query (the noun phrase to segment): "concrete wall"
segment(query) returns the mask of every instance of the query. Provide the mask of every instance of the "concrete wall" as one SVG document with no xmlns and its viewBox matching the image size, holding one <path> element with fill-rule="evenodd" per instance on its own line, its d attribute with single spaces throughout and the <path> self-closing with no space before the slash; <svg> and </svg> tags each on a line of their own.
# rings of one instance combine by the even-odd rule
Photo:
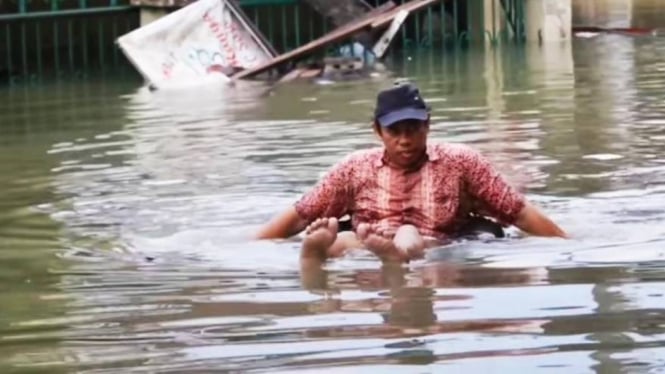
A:
<svg viewBox="0 0 665 374">
<path fill-rule="evenodd" d="M 571 0 L 527 0 L 525 3 L 527 40 L 541 42 L 553 42 L 571 39 L 572 15 L 572 9 Z"/>
<path fill-rule="evenodd" d="M 578 26 L 616 27 L 623 28 L 633 27 L 634 28 L 661 28 L 665 27 L 665 0 L 572 0 L 573 6 L 573 25 Z"/>
<path fill-rule="evenodd" d="M 612 28 L 637 28 L 650 29 L 665 28 L 665 0 L 525 0 L 527 41 L 550 42 L 571 39 L 571 27 L 576 26 L 592 26 Z"/>
</svg>

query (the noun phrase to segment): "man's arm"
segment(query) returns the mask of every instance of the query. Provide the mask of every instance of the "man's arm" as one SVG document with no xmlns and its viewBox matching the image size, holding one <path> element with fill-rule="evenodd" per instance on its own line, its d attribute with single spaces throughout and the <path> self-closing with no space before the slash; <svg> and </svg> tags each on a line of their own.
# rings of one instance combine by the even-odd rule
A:
<svg viewBox="0 0 665 374">
<path fill-rule="evenodd" d="M 514 224 L 515 226 L 529 234 L 540 236 L 568 238 L 568 235 L 544 214 L 534 205 L 527 201 L 524 206 L 520 211 Z"/>
<path fill-rule="evenodd" d="M 255 238 L 259 240 L 270 239 L 284 239 L 296 235 L 305 229 L 307 225 L 307 221 L 299 216 L 294 206 L 292 206 L 273 218 L 273 219 L 260 229 Z"/>
<path fill-rule="evenodd" d="M 338 218 L 345 214 L 352 199 L 349 188 L 353 179 L 351 175 L 354 163 L 352 158 L 348 157 L 336 164 L 310 191 L 306 193 L 293 205 L 275 217 L 263 227 L 259 231 L 256 235 L 256 239 L 274 239 L 287 238 L 297 234 L 304 230 L 308 224 L 319 218 L 328 218 L 333 217 Z"/>
<path fill-rule="evenodd" d="M 567 234 L 520 193 L 506 182 L 503 177 L 491 164 L 487 159 L 474 150 L 467 149 L 465 153 L 466 173 L 468 187 L 472 194 L 481 200 L 491 212 L 494 217 L 505 223 L 511 224 L 531 235 L 567 238 Z"/>
</svg>

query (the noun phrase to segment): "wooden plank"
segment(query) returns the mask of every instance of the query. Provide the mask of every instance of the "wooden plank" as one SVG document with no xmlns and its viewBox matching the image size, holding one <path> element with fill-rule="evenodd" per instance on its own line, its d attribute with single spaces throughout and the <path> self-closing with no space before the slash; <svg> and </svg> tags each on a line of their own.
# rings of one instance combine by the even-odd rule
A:
<svg viewBox="0 0 665 374">
<path fill-rule="evenodd" d="M 380 15 L 370 25 L 372 29 L 383 27 L 391 23 L 394 18 L 402 11 L 404 10 L 410 13 L 413 13 L 424 8 L 440 1 L 441 0 L 415 0 L 406 3 L 390 11 Z"/>
<path fill-rule="evenodd" d="M 384 55 L 390 44 L 409 14 L 408 10 L 401 10 L 397 15 L 392 21 L 391 25 L 385 33 L 380 37 L 378 42 L 374 46 L 372 50 L 377 59 L 381 59 Z"/>
<path fill-rule="evenodd" d="M 279 83 L 283 83 L 292 81 L 300 77 L 302 73 L 306 71 L 306 68 L 296 68 L 291 71 L 283 76 L 283 78 L 282 76 L 278 82 Z"/>
<path fill-rule="evenodd" d="M 290 52 L 281 55 L 254 68 L 242 71 L 234 75 L 231 79 L 235 80 L 253 76 L 274 68 L 282 64 L 317 51 L 328 46 L 330 44 L 344 39 L 363 29 L 370 27 L 376 19 L 386 13 L 392 12 L 400 7 L 394 8 L 395 3 L 389 2 L 383 6 L 375 9 L 362 16 L 360 19 L 338 28 L 329 33 Z M 423 2 L 432 3 L 439 0 L 415 0 L 411 3 L 421 3 Z M 392 3 L 393 9 L 388 11 L 385 10 Z"/>
<path fill-rule="evenodd" d="M 392 0 L 390 0 L 375 8 L 369 7 L 370 11 L 363 13 L 362 17 L 358 17 L 350 22 L 356 22 L 362 19 L 371 17 L 375 17 L 379 15 L 389 11 L 393 9 L 397 6 Z M 351 41 L 359 43 L 368 49 L 373 45 L 375 37 L 372 34 L 371 27 L 360 31 L 352 35 Z"/>
<path fill-rule="evenodd" d="M 305 71 L 304 71 L 300 74 L 299 78 L 308 79 L 313 78 L 321 74 L 322 70 L 320 69 L 310 69 Z"/>
</svg>

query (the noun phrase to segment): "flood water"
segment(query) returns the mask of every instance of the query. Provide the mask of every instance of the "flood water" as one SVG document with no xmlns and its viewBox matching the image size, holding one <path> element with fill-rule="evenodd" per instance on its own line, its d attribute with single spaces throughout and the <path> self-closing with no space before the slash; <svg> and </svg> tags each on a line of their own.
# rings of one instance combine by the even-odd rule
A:
<svg viewBox="0 0 665 374">
<path fill-rule="evenodd" d="M 571 0 L 572 10 L 573 24 L 580 26 L 590 26 L 614 28 L 661 29 L 665 26 L 665 19 L 663 15 L 662 0 Z"/>
<path fill-rule="evenodd" d="M 395 61 L 392 77 L 334 84 L 290 84 L 271 89 L 260 84 L 244 84 L 234 90 L 148 92 L 132 78 L 3 89 L 0 98 L 0 372 L 96 373 L 161 372 L 462 372 L 552 372 L 581 373 L 657 372 L 665 367 L 665 58 L 665 39 L 609 36 L 575 40 L 571 47 L 460 51 L 455 55 L 414 54 Z M 368 126 L 375 93 L 398 76 L 416 81 L 433 107 L 432 141 L 462 142 L 477 147 L 572 236 L 571 240 L 520 237 L 514 229 L 506 240 L 465 242 L 431 250 L 427 258 L 399 269 L 384 268 L 368 254 L 331 261 L 322 270 L 300 271 L 297 240 L 258 243 L 247 238 L 257 227 L 304 193 L 330 165 L 352 150 L 378 145 Z"/>
</svg>

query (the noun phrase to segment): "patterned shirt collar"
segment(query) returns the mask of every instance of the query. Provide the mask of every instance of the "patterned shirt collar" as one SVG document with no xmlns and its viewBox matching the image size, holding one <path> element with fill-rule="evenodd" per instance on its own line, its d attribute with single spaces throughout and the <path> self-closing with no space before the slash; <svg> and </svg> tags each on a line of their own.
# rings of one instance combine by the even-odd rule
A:
<svg viewBox="0 0 665 374">
<path fill-rule="evenodd" d="M 435 150 L 433 146 L 428 144 L 426 149 L 427 161 L 425 162 L 434 162 L 439 160 L 441 156 L 440 153 Z M 377 152 L 372 162 L 375 168 L 379 168 L 383 166 L 387 165 L 385 158 L 385 148 L 383 148 L 381 152 Z"/>
</svg>

